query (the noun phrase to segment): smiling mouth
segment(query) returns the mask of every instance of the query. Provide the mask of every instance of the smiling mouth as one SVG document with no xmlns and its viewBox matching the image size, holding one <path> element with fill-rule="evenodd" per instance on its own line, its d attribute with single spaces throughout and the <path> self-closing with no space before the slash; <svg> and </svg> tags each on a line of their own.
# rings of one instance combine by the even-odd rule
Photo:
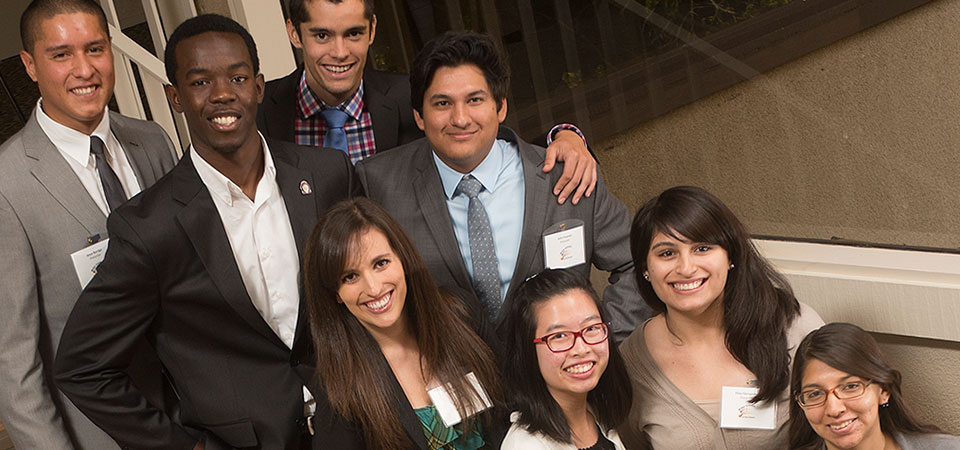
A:
<svg viewBox="0 0 960 450">
<path fill-rule="evenodd" d="M 831 424 L 827 425 L 831 430 L 836 432 L 843 431 L 849 427 L 857 418 L 853 418 L 837 424 Z"/>
<path fill-rule="evenodd" d="M 372 312 L 377 313 L 382 312 L 387 309 L 391 302 L 393 291 L 390 292 L 376 300 L 364 303 L 363 306 L 370 310 Z"/>
<path fill-rule="evenodd" d="M 215 124 L 217 128 L 224 129 L 224 130 L 232 128 L 234 126 L 241 116 L 231 113 L 226 114 L 222 114 L 216 115 L 212 117 L 208 120 Z"/>
<path fill-rule="evenodd" d="M 563 369 L 565 372 L 577 375 L 585 373 L 591 370 L 595 366 L 596 362 L 592 361 L 588 361 L 581 363 L 577 364 L 567 367 Z"/>
<path fill-rule="evenodd" d="M 700 279 L 688 282 L 683 282 L 671 283 L 671 286 L 675 289 L 681 291 L 687 291 L 696 289 L 700 287 L 706 280 L 706 278 L 702 278 Z"/>
<path fill-rule="evenodd" d="M 74 88 L 69 90 L 73 94 L 81 96 L 85 96 L 91 94 L 96 91 L 99 87 L 95 86 L 87 86 Z"/>
<path fill-rule="evenodd" d="M 337 65 L 323 64 L 322 67 L 328 71 L 337 74 L 341 74 L 346 72 L 350 70 L 356 63 L 350 63 L 352 64 L 341 65 Z"/>
</svg>

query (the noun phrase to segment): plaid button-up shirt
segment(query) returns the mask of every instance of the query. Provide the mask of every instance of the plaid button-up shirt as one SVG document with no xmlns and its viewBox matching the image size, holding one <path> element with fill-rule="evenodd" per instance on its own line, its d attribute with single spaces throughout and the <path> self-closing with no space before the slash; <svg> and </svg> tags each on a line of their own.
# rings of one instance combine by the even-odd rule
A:
<svg viewBox="0 0 960 450">
<path fill-rule="evenodd" d="M 364 85 L 362 81 L 354 95 L 342 104 L 333 106 L 345 112 L 350 116 L 344 126 L 344 130 L 347 136 L 348 156 L 353 163 L 373 155 L 375 151 L 375 142 L 371 116 L 365 109 L 365 105 L 363 97 Z M 300 80 L 298 100 L 298 114 L 295 123 L 295 138 L 297 144 L 308 146 L 322 146 L 324 136 L 326 132 L 326 123 L 320 113 L 323 109 L 331 107 L 318 98 L 307 85 L 304 70 Z"/>
</svg>

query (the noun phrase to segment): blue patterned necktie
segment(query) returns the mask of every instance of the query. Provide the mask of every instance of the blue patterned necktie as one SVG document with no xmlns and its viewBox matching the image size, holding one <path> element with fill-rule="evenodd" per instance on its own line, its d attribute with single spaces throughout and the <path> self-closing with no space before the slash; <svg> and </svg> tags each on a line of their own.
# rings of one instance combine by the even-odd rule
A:
<svg viewBox="0 0 960 450">
<path fill-rule="evenodd" d="M 495 323 L 500 308 L 501 298 L 501 289 L 498 265 L 490 222 L 484 207 L 478 196 L 483 187 L 481 183 L 471 175 L 463 176 L 455 192 L 465 194 L 469 197 L 468 216 L 467 220 L 469 243 L 473 268 L 473 286 L 491 319 Z"/>
<path fill-rule="evenodd" d="M 328 108 L 321 111 L 323 117 L 327 126 L 323 142 L 324 147 L 333 148 L 338 149 L 347 153 L 347 137 L 343 126 L 349 117 L 347 113 L 337 108 Z"/>
</svg>

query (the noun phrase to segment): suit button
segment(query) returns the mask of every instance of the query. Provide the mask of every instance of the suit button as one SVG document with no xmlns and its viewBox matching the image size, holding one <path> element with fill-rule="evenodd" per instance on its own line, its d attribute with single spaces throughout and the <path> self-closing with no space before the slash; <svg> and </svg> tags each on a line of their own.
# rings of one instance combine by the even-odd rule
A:
<svg viewBox="0 0 960 450">
<path fill-rule="evenodd" d="M 295 367 L 301 364 L 301 361 L 298 359 L 293 359 L 291 362 L 291 366 Z"/>
</svg>

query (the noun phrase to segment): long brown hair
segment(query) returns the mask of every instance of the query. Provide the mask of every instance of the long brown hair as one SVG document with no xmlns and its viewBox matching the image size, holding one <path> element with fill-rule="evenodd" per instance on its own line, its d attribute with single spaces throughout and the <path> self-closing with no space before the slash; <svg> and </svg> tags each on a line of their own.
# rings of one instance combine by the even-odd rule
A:
<svg viewBox="0 0 960 450">
<path fill-rule="evenodd" d="M 888 407 L 879 408 L 880 429 L 884 434 L 911 433 L 939 433 L 938 428 L 920 423 L 905 402 L 901 390 L 901 374 L 888 364 L 874 338 L 860 327 L 847 323 L 831 323 L 809 333 L 799 344 L 794 361 L 791 382 L 791 397 L 795 401 L 790 402 L 789 436 L 790 449 L 819 449 L 824 440 L 812 429 L 802 409 L 795 400 L 801 389 L 803 373 L 810 360 L 816 359 L 835 369 L 873 382 L 889 393 Z"/>
<path fill-rule="evenodd" d="M 392 399 L 396 394 L 390 387 L 394 376 L 377 343 L 360 322 L 337 299 L 343 271 L 357 249 L 360 236 L 370 229 L 384 233 L 404 269 L 407 292 L 403 311 L 419 348 L 423 373 L 428 380 L 434 379 L 449 387 L 461 416 L 466 417 L 465 410 L 479 395 L 463 376 L 472 371 L 495 403 L 500 397 L 497 371 L 491 351 L 468 325 L 466 309 L 459 299 L 442 293 L 437 287 L 413 244 L 397 222 L 382 207 L 363 197 L 341 201 L 326 212 L 313 229 L 304 252 L 304 288 L 320 382 L 333 409 L 346 419 L 363 427 L 368 447 L 382 449 L 404 449 L 412 446 L 411 438 L 405 432 Z M 461 426 L 468 430 L 474 425 L 467 419 Z"/>
<path fill-rule="evenodd" d="M 633 220 L 630 237 L 631 254 L 636 268 L 637 283 L 642 297 L 655 312 L 666 313 L 666 306 L 657 296 L 650 283 L 643 279 L 643 274 L 647 269 L 647 257 L 653 236 L 659 231 L 674 238 L 718 245 L 726 251 L 735 268 L 730 270 L 723 292 L 723 313 L 722 322 L 725 334 L 725 346 L 734 357 L 757 376 L 758 393 L 752 401 L 776 399 L 788 386 L 790 357 L 787 347 L 786 330 L 799 314 L 800 306 L 785 278 L 770 266 L 754 247 L 744 226 L 730 210 L 716 197 L 701 188 L 690 186 L 678 186 L 666 190 L 646 203 L 638 212 Z"/>
</svg>

